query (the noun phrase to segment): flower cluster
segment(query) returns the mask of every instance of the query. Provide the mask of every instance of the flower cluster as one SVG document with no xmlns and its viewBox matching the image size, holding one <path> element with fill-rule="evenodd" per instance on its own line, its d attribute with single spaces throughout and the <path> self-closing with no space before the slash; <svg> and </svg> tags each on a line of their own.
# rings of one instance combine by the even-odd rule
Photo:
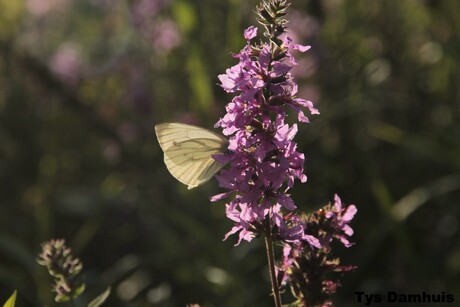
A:
<svg viewBox="0 0 460 307">
<path fill-rule="evenodd" d="M 353 230 L 348 224 L 350 223 L 357 211 L 355 205 L 350 205 L 344 208 L 338 195 L 335 195 L 334 201 L 334 205 L 328 205 L 313 213 L 303 216 L 302 219 L 306 226 L 306 232 L 312 236 L 319 239 L 321 247 L 317 249 L 313 249 L 299 241 L 291 242 L 284 242 L 283 255 L 282 260 L 277 267 L 277 275 L 279 284 L 284 285 L 289 285 L 294 296 L 300 301 L 308 301 L 310 306 L 329 306 L 328 296 L 336 292 L 337 288 L 341 286 L 340 282 L 336 276 L 330 274 L 350 271 L 356 268 L 355 266 L 344 266 L 340 265 L 340 259 L 331 257 L 331 243 L 335 239 L 346 247 L 353 246 L 347 238 L 353 234 Z"/>
<path fill-rule="evenodd" d="M 276 233 L 281 239 L 306 239 L 318 247 L 317 241 L 309 237 L 305 238 L 299 222 L 292 230 L 283 224 L 282 208 L 290 212 L 297 208 L 287 191 L 294 186 L 295 178 L 304 183 L 307 179 L 303 168 L 305 156 L 297 151 L 297 144 L 292 140 L 297 132 L 297 124 L 290 125 L 284 122 L 287 116 L 287 108 L 294 109 L 300 122 L 309 122 L 302 109 L 308 109 L 311 114 L 320 114 L 311 101 L 296 97 L 297 87 L 289 72 L 297 64 L 291 52 L 295 50 L 306 52 L 311 47 L 294 44 L 288 36 L 280 37 L 280 44 L 270 43 L 250 44 L 257 34 L 257 27 L 249 27 L 244 34 L 247 44 L 235 57 L 239 59 L 239 63 L 228 69 L 225 74 L 219 76 L 223 90 L 232 93 L 240 93 L 226 106 L 227 114 L 217 122 L 216 127 L 222 127 L 224 135 L 230 136 L 229 145 L 229 154 L 214 156 L 220 163 L 230 163 L 230 168 L 222 170 L 217 176 L 220 186 L 229 191 L 210 198 L 215 201 L 237 194 L 226 206 L 227 217 L 235 222 L 235 226 L 227 235 L 239 232 L 239 242 L 243 239 L 249 241 L 259 233 L 266 233 L 268 220 L 270 229 L 276 227 L 285 231 Z"/>
<path fill-rule="evenodd" d="M 42 251 L 37 261 L 40 264 L 47 267 L 49 274 L 55 279 L 54 290 L 56 293 L 56 302 L 63 302 L 68 301 L 80 295 L 85 290 L 85 284 L 78 280 L 78 276 L 83 267 L 79 259 L 72 256 L 70 249 L 65 246 L 65 242 L 62 238 L 43 243 L 42 246 Z"/>
</svg>

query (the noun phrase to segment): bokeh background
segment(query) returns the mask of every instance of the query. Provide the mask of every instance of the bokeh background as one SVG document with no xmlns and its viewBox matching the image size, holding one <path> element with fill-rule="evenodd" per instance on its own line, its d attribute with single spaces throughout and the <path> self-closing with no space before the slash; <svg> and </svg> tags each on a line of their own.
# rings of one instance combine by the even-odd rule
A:
<svg viewBox="0 0 460 307">
<path fill-rule="evenodd" d="M 107 306 L 183 306 L 187 303 L 199 303 L 205 306 L 271 306 L 266 260 L 262 239 L 234 247 L 235 238 L 222 242 L 223 235 L 232 227 L 224 215 L 224 203 L 210 204 L 208 197 L 222 191 L 214 181 L 190 191 L 167 174 L 153 128 L 156 123 L 171 121 L 187 122 L 210 128 L 224 113 L 224 105 L 232 99 L 217 84 L 217 75 L 236 62 L 229 56 L 243 47 L 242 29 L 255 23 L 253 11 L 258 0 L 81 0 L 0 0 L 0 302 L 17 289 L 19 306 L 53 306 L 49 275 L 35 260 L 43 241 L 63 237 L 83 263 L 87 289 L 81 301 L 87 301 L 111 285 L 113 290 Z M 355 246 L 335 249 L 343 264 L 355 264 L 360 268 L 346 275 L 334 300 L 337 306 L 356 306 L 354 292 L 451 293 L 460 301 L 460 2 L 456 0 L 295 1 L 290 10 L 290 31 L 296 42 L 313 46 L 305 55 L 298 54 L 300 66 L 293 71 L 300 85 L 300 96 L 314 101 L 322 115 L 311 117 L 311 124 L 301 125 L 297 140 L 300 150 L 306 154 L 307 184 L 297 184 L 292 193 L 300 209 L 309 212 L 329 202 L 337 192 L 345 203 L 355 203 L 359 211 L 353 223 Z"/>
</svg>

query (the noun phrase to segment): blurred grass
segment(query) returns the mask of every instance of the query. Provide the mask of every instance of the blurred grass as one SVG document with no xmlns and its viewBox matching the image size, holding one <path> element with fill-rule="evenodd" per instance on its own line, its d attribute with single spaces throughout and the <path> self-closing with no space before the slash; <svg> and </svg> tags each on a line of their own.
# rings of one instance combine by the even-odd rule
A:
<svg viewBox="0 0 460 307">
<path fill-rule="evenodd" d="M 224 114 L 224 106 L 232 98 L 217 86 L 217 75 L 236 62 L 229 55 L 244 47 L 242 29 L 254 23 L 253 11 L 256 1 L 129 1 L 95 0 L 78 2 L 26 1 L 24 5 L 0 0 L 0 275 L 0 300 L 4 301 L 18 288 L 18 304 L 33 306 L 52 305 L 52 294 L 48 292 L 49 278 L 34 262 L 42 241 L 63 236 L 83 262 L 88 284 L 87 298 L 94 298 L 110 284 L 113 290 L 108 304 L 119 306 L 182 306 L 196 301 L 204 306 L 263 306 L 271 304 L 263 246 L 259 242 L 233 247 L 234 239 L 220 242 L 232 224 L 225 219 L 223 204 L 209 204 L 208 196 L 221 192 L 214 181 L 190 192 L 168 174 L 152 131 L 155 123 L 178 120 L 210 127 Z M 294 187 L 293 196 L 300 209 L 309 211 L 330 201 L 337 192 L 345 203 L 355 203 L 359 209 L 354 225 L 356 246 L 338 252 L 344 264 L 357 264 L 359 269 L 345 277 L 344 286 L 335 298 L 338 306 L 354 305 L 354 291 L 449 292 L 460 298 L 459 189 L 460 156 L 459 51 L 460 7 L 459 1 L 311 1 L 292 4 L 292 35 L 298 43 L 313 45 L 311 51 L 299 58 L 303 66 L 295 70 L 301 97 L 314 100 L 322 115 L 312 117 L 310 125 L 302 125 L 296 141 L 306 157 L 307 184 Z"/>
</svg>

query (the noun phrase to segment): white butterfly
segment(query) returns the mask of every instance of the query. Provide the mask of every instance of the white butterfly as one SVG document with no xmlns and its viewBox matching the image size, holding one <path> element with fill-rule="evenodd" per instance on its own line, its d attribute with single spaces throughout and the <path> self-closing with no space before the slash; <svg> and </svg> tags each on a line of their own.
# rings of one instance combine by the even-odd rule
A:
<svg viewBox="0 0 460 307">
<path fill-rule="evenodd" d="M 206 129 L 191 125 L 179 123 L 163 123 L 155 126 L 155 130 L 158 141 L 164 153 L 164 161 L 170 173 L 178 180 L 187 185 L 189 190 L 206 182 L 216 174 L 223 166 L 213 159 L 212 155 L 224 152 L 226 148 L 227 141 L 223 136 Z"/>
</svg>

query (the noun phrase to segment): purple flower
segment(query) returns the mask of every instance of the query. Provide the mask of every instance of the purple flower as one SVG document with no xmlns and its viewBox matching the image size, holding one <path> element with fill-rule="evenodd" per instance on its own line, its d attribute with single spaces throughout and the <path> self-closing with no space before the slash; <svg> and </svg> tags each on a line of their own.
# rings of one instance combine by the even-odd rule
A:
<svg viewBox="0 0 460 307">
<path fill-rule="evenodd" d="M 245 210 L 247 207 L 245 204 L 241 205 L 236 200 L 226 205 L 226 213 L 227 217 L 235 222 L 235 224 L 231 230 L 225 235 L 224 240 L 225 240 L 231 235 L 239 232 L 239 241 L 234 245 L 239 245 L 243 239 L 249 242 L 256 236 L 252 230 L 251 232 L 251 219 L 244 215 L 252 215 Z M 241 210 L 237 210 L 237 206 L 240 206 Z M 246 218 L 242 218 L 243 215 Z"/>
<path fill-rule="evenodd" d="M 249 26 L 244 32 L 244 36 L 247 41 L 249 41 L 253 38 L 257 36 L 257 34 L 258 28 L 254 26 Z"/>
<path fill-rule="evenodd" d="M 342 203 L 340 197 L 336 194 L 334 197 L 334 205 L 329 210 L 325 212 L 325 217 L 328 221 L 329 226 L 334 230 L 329 232 L 332 236 L 340 241 L 345 247 L 349 247 L 353 245 L 353 244 L 349 242 L 347 237 L 352 236 L 354 232 L 352 228 L 348 224 L 353 218 L 357 211 L 357 209 L 353 204 L 343 209 Z"/>
<path fill-rule="evenodd" d="M 321 245 L 318 239 L 315 237 L 306 233 L 307 225 L 296 215 L 291 213 L 283 218 L 280 214 L 274 216 L 274 223 L 278 228 L 278 236 L 281 241 L 290 243 L 294 246 L 300 250 L 305 246 L 309 246 L 309 248 L 321 248 Z M 285 249 L 289 245 L 285 245 Z"/>
</svg>

